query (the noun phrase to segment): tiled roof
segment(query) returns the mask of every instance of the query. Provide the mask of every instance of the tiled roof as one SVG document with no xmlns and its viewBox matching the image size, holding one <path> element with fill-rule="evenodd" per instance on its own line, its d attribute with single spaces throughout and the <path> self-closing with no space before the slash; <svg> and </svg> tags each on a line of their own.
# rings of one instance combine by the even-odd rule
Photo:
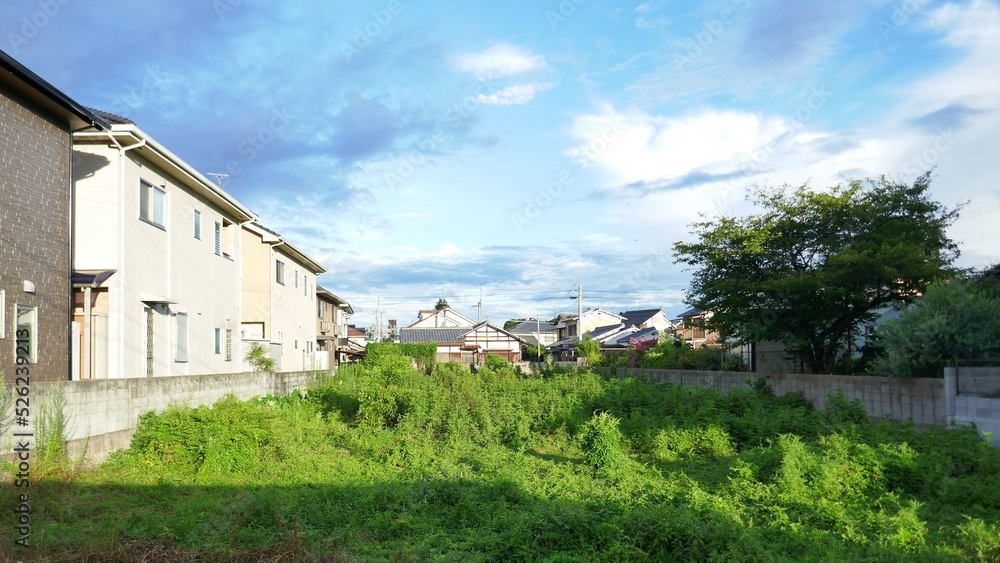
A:
<svg viewBox="0 0 1000 563">
<path fill-rule="evenodd" d="M 638 325 L 644 323 L 652 317 L 661 312 L 661 309 L 649 309 L 643 310 L 625 311 L 618 314 L 625 318 L 625 325 Z"/>
<path fill-rule="evenodd" d="M 403 328 L 399 330 L 399 339 L 401 343 L 453 342 L 459 342 L 462 336 L 471 331 L 472 327 L 463 327 L 459 328 Z"/>
<path fill-rule="evenodd" d="M 631 341 L 635 341 L 658 340 L 659 336 L 659 332 L 656 328 L 650 327 L 618 339 L 617 343 L 621 345 L 628 345 Z"/>
<path fill-rule="evenodd" d="M 544 322 L 537 323 L 533 321 L 525 321 L 506 330 L 509 332 L 517 334 L 533 334 L 536 332 L 551 332 L 559 330 L 555 325 Z"/>
<path fill-rule="evenodd" d="M 122 125 L 134 125 L 134 122 L 127 118 L 114 114 L 93 108 L 86 108 L 99 117 L 100 117 L 109 123 L 113 125 L 117 124 Z"/>
</svg>

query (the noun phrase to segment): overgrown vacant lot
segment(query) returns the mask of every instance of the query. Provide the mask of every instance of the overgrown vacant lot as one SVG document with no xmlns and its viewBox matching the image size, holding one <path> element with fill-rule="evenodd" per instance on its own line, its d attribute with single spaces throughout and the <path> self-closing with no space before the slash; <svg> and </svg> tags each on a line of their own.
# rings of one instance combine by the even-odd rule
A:
<svg viewBox="0 0 1000 563">
<path fill-rule="evenodd" d="M 776 399 L 763 384 L 722 395 L 705 389 L 653 386 L 586 373 L 547 373 L 537 378 L 523 378 L 496 363 L 474 375 L 455 365 L 437 365 L 430 376 L 411 370 L 407 359 L 386 357 L 373 366 L 346 368 L 312 388 L 304 399 L 223 400 L 211 408 L 178 408 L 144 416 L 130 448 L 97 469 L 77 474 L 54 468 L 32 488 L 32 550 L 15 554 L 30 560 L 214 561 L 525 560 L 574 561 L 767 560 L 1000 561 L 1000 451 L 986 446 L 972 430 L 916 430 L 910 426 L 867 422 L 860 406 L 832 397 L 824 414 L 793 395 Z M 0 529 L 5 546 L 12 544 L 12 525 Z M 13 488 L 7 483 L 5 506 L 13 506 Z"/>
</svg>

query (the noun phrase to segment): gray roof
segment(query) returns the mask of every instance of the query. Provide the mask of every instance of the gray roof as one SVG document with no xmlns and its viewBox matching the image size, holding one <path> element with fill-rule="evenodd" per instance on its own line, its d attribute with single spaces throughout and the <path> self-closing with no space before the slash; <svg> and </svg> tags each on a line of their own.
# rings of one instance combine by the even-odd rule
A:
<svg viewBox="0 0 1000 563">
<path fill-rule="evenodd" d="M 399 331 L 399 339 L 400 343 L 458 342 L 462 340 L 462 336 L 471 331 L 473 327 L 462 327 L 458 328 L 401 328 Z"/>
<path fill-rule="evenodd" d="M 630 311 L 625 311 L 618 314 L 625 318 L 624 324 L 628 325 L 638 325 L 643 323 L 662 311 L 663 310 L 658 308 L 656 309 L 636 310 Z"/>
<path fill-rule="evenodd" d="M 533 334 L 536 332 L 554 332 L 558 330 L 555 325 L 545 322 L 541 322 L 536 325 L 536 321 L 532 320 L 522 322 L 506 330 L 509 332 L 517 334 Z"/>
</svg>

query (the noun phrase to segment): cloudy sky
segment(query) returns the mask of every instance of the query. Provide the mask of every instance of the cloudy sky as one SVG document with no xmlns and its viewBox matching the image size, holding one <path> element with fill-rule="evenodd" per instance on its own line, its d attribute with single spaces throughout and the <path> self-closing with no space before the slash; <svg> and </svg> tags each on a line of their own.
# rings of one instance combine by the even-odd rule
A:
<svg viewBox="0 0 1000 563">
<path fill-rule="evenodd" d="M 688 237 L 688 225 L 700 215 L 747 214 L 744 192 L 749 184 L 823 187 L 882 174 L 907 181 L 934 167 L 933 196 L 948 205 L 969 202 L 950 234 L 961 243 L 963 266 L 983 267 L 1000 261 L 1000 2 L 993 0 L 846 0 L 835 2 L 752 0 L 613 2 L 594 0 L 516 0 L 489 2 L 188 0 L 154 1 L 6 0 L 0 18 L 0 48 L 81 103 L 125 116 L 200 171 L 229 173 L 222 186 L 329 270 L 319 282 L 353 303 L 357 325 L 372 323 L 377 302 L 404 326 L 442 295 L 459 311 L 475 319 L 481 294 L 483 317 L 493 320 L 576 311 L 575 286 L 582 279 L 585 305 L 620 310 L 661 306 L 670 316 L 681 312 L 691 274 L 672 262 L 671 245 Z"/>
</svg>

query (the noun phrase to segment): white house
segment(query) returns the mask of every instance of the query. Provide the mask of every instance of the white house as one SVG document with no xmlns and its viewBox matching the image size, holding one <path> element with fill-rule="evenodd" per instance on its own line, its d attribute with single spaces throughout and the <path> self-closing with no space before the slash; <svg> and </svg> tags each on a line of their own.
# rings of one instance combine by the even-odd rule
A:
<svg viewBox="0 0 1000 563">
<path fill-rule="evenodd" d="M 318 330 L 316 295 L 316 277 L 326 271 L 322 266 L 279 234 L 254 222 L 243 224 L 242 231 L 243 267 L 241 333 L 246 342 L 259 342 L 267 347 L 278 371 L 300 371 L 320 368 L 315 356 Z"/>
<path fill-rule="evenodd" d="M 109 132 L 82 131 L 74 134 L 73 188 L 74 192 L 73 233 L 74 300 L 73 317 L 73 379 L 145 377 L 239 372 L 240 268 L 240 226 L 254 219 L 253 213 L 127 119 L 101 112 L 95 112 L 112 124 Z"/>
<path fill-rule="evenodd" d="M 420 310 L 418 313 L 418 320 L 404 328 L 451 328 L 472 327 L 477 323 L 448 307 L 445 307 L 439 310 Z"/>
<path fill-rule="evenodd" d="M 518 336 L 484 321 L 473 326 L 440 328 L 422 328 L 410 326 L 400 329 L 400 343 L 421 343 L 436 342 L 438 347 L 437 354 L 437 362 L 455 362 L 468 364 L 481 363 L 489 352 L 509 361 L 518 362 L 521 358 L 521 346 L 523 342 Z"/>
</svg>

